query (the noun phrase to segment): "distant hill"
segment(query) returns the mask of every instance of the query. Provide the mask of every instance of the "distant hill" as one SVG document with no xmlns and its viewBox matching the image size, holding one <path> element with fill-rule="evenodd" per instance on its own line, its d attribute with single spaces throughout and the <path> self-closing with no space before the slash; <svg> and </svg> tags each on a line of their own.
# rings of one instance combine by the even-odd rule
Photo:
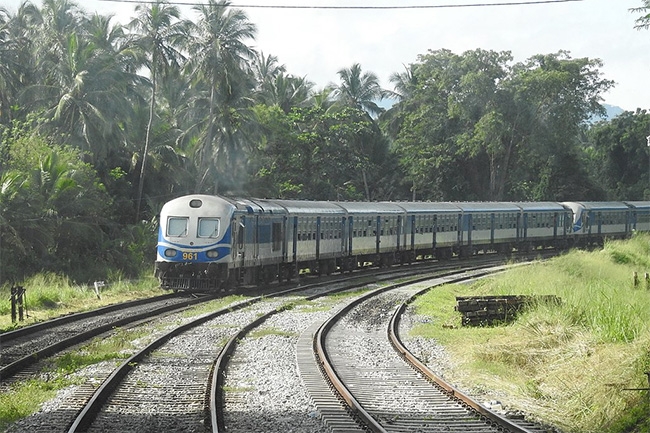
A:
<svg viewBox="0 0 650 433">
<path fill-rule="evenodd" d="M 603 104 L 607 112 L 606 118 L 611 119 L 612 119 L 623 113 L 625 110 L 620 107 L 606 104 Z"/>
<path fill-rule="evenodd" d="M 594 123 L 598 122 L 602 120 L 610 120 L 616 117 L 626 111 L 620 107 L 607 104 L 602 104 L 606 111 L 606 116 L 594 116 L 590 119 L 590 123 Z"/>
</svg>

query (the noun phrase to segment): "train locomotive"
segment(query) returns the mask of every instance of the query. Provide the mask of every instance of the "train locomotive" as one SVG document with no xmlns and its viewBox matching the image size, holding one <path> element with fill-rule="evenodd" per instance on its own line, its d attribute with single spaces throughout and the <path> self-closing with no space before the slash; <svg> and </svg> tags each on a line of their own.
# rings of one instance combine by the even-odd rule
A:
<svg viewBox="0 0 650 433">
<path fill-rule="evenodd" d="M 482 252 L 510 253 L 515 250 L 532 250 L 542 248 L 565 248 L 603 243 L 605 238 L 625 238 L 635 231 L 650 231 L 650 202 L 344 202 L 250 199 L 195 194 L 176 198 L 166 203 L 161 210 L 155 274 L 164 289 L 190 291 L 213 291 L 264 282 L 292 280 L 302 271 L 320 274 L 351 271 L 364 266 L 388 266 L 398 263 L 409 263 L 422 258 L 448 259 L 454 256 L 469 257 Z"/>
</svg>

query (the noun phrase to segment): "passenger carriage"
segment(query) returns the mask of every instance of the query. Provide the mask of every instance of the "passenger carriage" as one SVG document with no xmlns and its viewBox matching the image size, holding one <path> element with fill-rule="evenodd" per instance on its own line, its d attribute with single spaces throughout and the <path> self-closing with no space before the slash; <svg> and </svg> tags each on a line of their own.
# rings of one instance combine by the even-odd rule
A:
<svg viewBox="0 0 650 433">
<path fill-rule="evenodd" d="M 336 202 L 347 214 L 346 232 L 347 247 L 343 264 L 346 269 L 351 265 L 370 263 L 379 266 L 392 265 L 403 248 L 402 236 L 404 228 L 404 220 L 405 214 L 404 209 L 395 203 Z"/>
<path fill-rule="evenodd" d="M 456 204 L 441 202 L 398 202 L 399 207 L 405 211 L 402 250 L 404 254 L 404 261 L 410 261 L 418 257 L 432 256 L 441 259 L 448 259 L 457 251 L 459 238 L 458 233 L 459 222 L 462 216 L 462 211 Z"/>
<path fill-rule="evenodd" d="M 624 203 L 631 208 L 630 215 L 630 231 L 650 231 L 650 201 L 629 201 Z"/>
<path fill-rule="evenodd" d="M 511 203 L 489 202 L 464 202 L 457 205 L 462 211 L 462 217 L 459 230 L 459 248 L 462 256 L 467 256 L 477 252 L 490 250 L 502 252 L 509 252 L 520 243 L 522 233 L 520 229 L 522 215 L 521 208 Z"/>
<path fill-rule="evenodd" d="M 332 202 L 285 200 L 268 200 L 286 211 L 286 220 L 284 236 L 286 243 L 286 253 L 278 271 L 281 279 L 289 279 L 297 275 L 300 269 L 308 268 L 317 273 L 330 273 L 336 270 L 336 261 L 346 250 L 345 228 L 346 212 L 339 206 Z"/>
<path fill-rule="evenodd" d="M 602 244 L 606 238 L 624 238 L 630 234 L 631 209 L 628 205 L 622 202 L 563 202 L 562 204 L 573 212 L 573 223 L 572 232 L 576 245 Z"/>
<path fill-rule="evenodd" d="M 567 237 L 571 230 L 572 222 L 572 211 L 558 203 L 554 202 L 517 202 L 516 205 L 521 208 L 522 216 L 521 220 L 522 226 L 522 238 L 526 248 L 565 247 L 567 246 Z"/>
</svg>

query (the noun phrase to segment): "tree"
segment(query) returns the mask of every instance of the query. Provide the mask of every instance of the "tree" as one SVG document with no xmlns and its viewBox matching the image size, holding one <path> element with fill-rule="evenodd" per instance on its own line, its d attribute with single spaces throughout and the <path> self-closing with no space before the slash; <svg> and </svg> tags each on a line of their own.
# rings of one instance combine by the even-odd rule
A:
<svg viewBox="0 0 650 433">
<path fill-rule="evenodd" d="M 379 129 L 365 111 L 350 107 L 326 111 L 319 107 L 295 108 L 287 115 L 278 106 L 268 107 L 260 104 L 257 108 L 258 116 L 263 126 L 264 136 L 255 161 L 257 172 L 251 187 L 257 195 L 290 198 L 325 200 L 374 200 L 386 198 L 390 191 L 385 181 L 394 171 L 384 165 L 388 159 L 388 147 Z"/>
<path fill-rule="evenodd" d="M 200 178 L 195 191 L 203 191 L 208 183 L 210 192 L 219 193 L 221 183 L 231 181 L 231 187 L 241 182 L 234 182 L 233 176 L 238 172 L 244 172 L 246 168 L 236 165 L 245 163 L 246 159 L 242 154 L 250 141 L 247 136 L 252 133 L 253 121 L 252 113 L 253 100 L 251 96 L 254 86 L 248 64 L 254 57 L 256 53 L 245 43 L 255 37 L 256 29 L 243 11 L 236 9 L 229 9 L 230 2 L 210 0 L 206 3 L 193 7 L 199 14 L 198 22 L 192 26 L 193 39 L 188 48 L 190 60 L 188 66 L 189 75 L 197 92 L 194 108 L 197 114 L 196 121 L 192 128 L 197 140 L 194 152 L 200 172 Z"/>
<path fill-rule="evenodd" d="M 89 20 L 79 12 L 74 3 L 65 1 L 49 1 L 44 4 L 44 11 L 32 10 L 29 21 L 35 25 L 24 32 L 30 36 L 40 32 L 43 36 L 34 47 L 34 74 L 32 82 L 21 92 L 20 102 L 29 110 L 44 113 L 37 126 L 44 133 L 51 134 L 55 142 L 71 144 L 85 151 L 85 157 L 96 164 L 98 168 L 104 163 L 109 163 L 107 156 L 124 142 L 123 126 L 129 117 L 135 96 L 135 87 L 141 79 L 134 71 L 133 59 L 122 44 L 120 25 L 111 27 L 108 21 L 96 19 Z"/>
<path fill-rule="evenodd" d="M 650 130 L 650 114 L 643 110 L 639 109 L 635 112 L 625 112 L 610 121 L 600 122 L 592 127 L 588 133 L 589 146 L 586 150 L 589 156 L 590 170 L 607 191 L 609 200 L 647 200 L 650 195 L 650 170 L 648 153 L 650 149 L 647 145 L 647 135 Z"/>
<path fill-rule="evenodd" d="M 642 0 L 643 6 L 635 8 L 630 9 L 631 12 L 645 14 L 635 20 L 635 29 L 646 29 L 646 30 L 650 28 L 650 0 Z"/>
<path fill-rule="evenodd" d="M 380 100 L 386 96 L 386 92 L 380 87 L 378 77 L 373 72 L 362 72 L 360 64 L 356 63 L 349 68 L 344 68 L 338 71 L 341 82 L 335 89 L 334 97 L 341 103 L 359 109 L 364 110 L 371 115 L 378 115 L 384 110 L 376 104 Z"/>
<path fill-rule="evenodd" d="M 0 234 L 4 250 L 8 252 L 1 257 L 5 279 L 15 280 L 39 271 L 61 272 L 84 281 L 105 272 L 101 248 L 106 240 L 106 216 L 110 215 L 111 201 L 90 165 L 82 162 L 79 151 L 70 147 L 52 146 L 34 131 L 14 129 L 11 136 L 7 135 L 9 162 L 0 179 L 0 218 L 2 222 Z"/>
<path fill-rule="evenodd" d="M 140 5 L 136 6 L 137 17 L 132 20 L 128 27 L 136 32 L 135 44 L 144 56 L 144 63 L 151 75 L 151 90 L 149 108 L 149 114 L 144 143 L 144 148 L 142 152 L 136 209 L 136 221 L 140 219 L 140 210 L 144 185 L 144 179 L 155 113 L 159 75 L 169 73 L 169 68 L 179 68 L 179 62 L 183 60 L 180 48 L 188 36 L 186 23 L 179 20 L 180 13 L 178 7 L 171 6 L 162 0 L 158 0 L 150 5 Z"/>
<path fill-rule="evenodd" d="M 525 62 L 511 65 L 511 53 L 476 50 L 457 55 L 447 50 L 439 50 L 420 57 L 416 68 L 415 87 L 411 96 L 401 101 L 396 145 L 415 189 L 434 199 L 479 200 L 553 200 L 569 198 L 559 178 L 574 185 L 573 197 L 593 197 L 597 192 L 588 182 L 588 177 L 576 167 L 572 171 L 582 176 L 567 178 L 562 161 L 578 159 L 578 138 L 586 120 L 601 110 L 600 95 L 611 86 L 611 82 L 600 77 L 598 60 L 573 59 L 566 53 L 535 56 Z"/>
</svg>

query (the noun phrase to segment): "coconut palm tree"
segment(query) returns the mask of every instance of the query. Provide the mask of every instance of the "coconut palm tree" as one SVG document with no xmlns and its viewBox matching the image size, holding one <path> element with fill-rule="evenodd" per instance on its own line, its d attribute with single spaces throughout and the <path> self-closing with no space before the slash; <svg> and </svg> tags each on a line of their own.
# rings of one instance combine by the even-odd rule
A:
<svg viewBox="0 0 650 433">
<path fill-rule="evenodd" d="M 136 220 L 140 219 L 140 210 L 142 198 L 147 157 L 149 150 L 155 113 L 159 75 L 166 73 L 169 68 L 178 68 L 180 63 L 184 60 L 180 48 L 187 37 L 187 27 L 186 22 L 179 20 L 180 14 L 178 7 L 169 5 L 166 1 L 159 1 L 151 4 L 136 6 L 137 17 L 130 22 L 129 28 L 136 32 L 135 44 L 143 53 L 144 64 L 150 72 L 151 80 L 151 86 L 149 120 L 147 125 L 138 184 L 138 193 L 136 201 Z"/>
<path fill-rule="evenodd" d="M 362 72 L 360 64 L 356 63 L 349 68 L 343 68 L 337 72 L 341 80 L 341 84 L 335 87 L 335 97 L 339 102 L 352 107 L 364 110 L 371 115 L 378 115 L 384 110 L 375 103 L 386 96 L 386 92 L 380 87 L 378 77 L 373 72 Z"/>
<path fill-rule="evenodd" d="M 244 160 L 241 153 L 250 142 L 249 136 L 253 118 L 252 105 L 253 75 L 248 65 L 255 56 L 255 51 L 245 43 L 253 39 L 256 33 L 256 28 L 243 11 L 229 8 L 230 2 L 210 0 L 194 8 L 199 14 L 198 22 L 192 28 L 192 43 L 188 48 L 189 54 L 188 73 L 197 92 L 197 96 L 194 104 L 198 114 L 197 120 L 192 129 L 198 138 L 195 150 L 195 157 L 201 173 L 201 178 L 196 187 L 197 191 L 202 189 L 211 175 L 214 179 L 212 191 L 219 192 L 219 176 L 223 179 L 233 176 L 237 162 Z"/>
</svg>

